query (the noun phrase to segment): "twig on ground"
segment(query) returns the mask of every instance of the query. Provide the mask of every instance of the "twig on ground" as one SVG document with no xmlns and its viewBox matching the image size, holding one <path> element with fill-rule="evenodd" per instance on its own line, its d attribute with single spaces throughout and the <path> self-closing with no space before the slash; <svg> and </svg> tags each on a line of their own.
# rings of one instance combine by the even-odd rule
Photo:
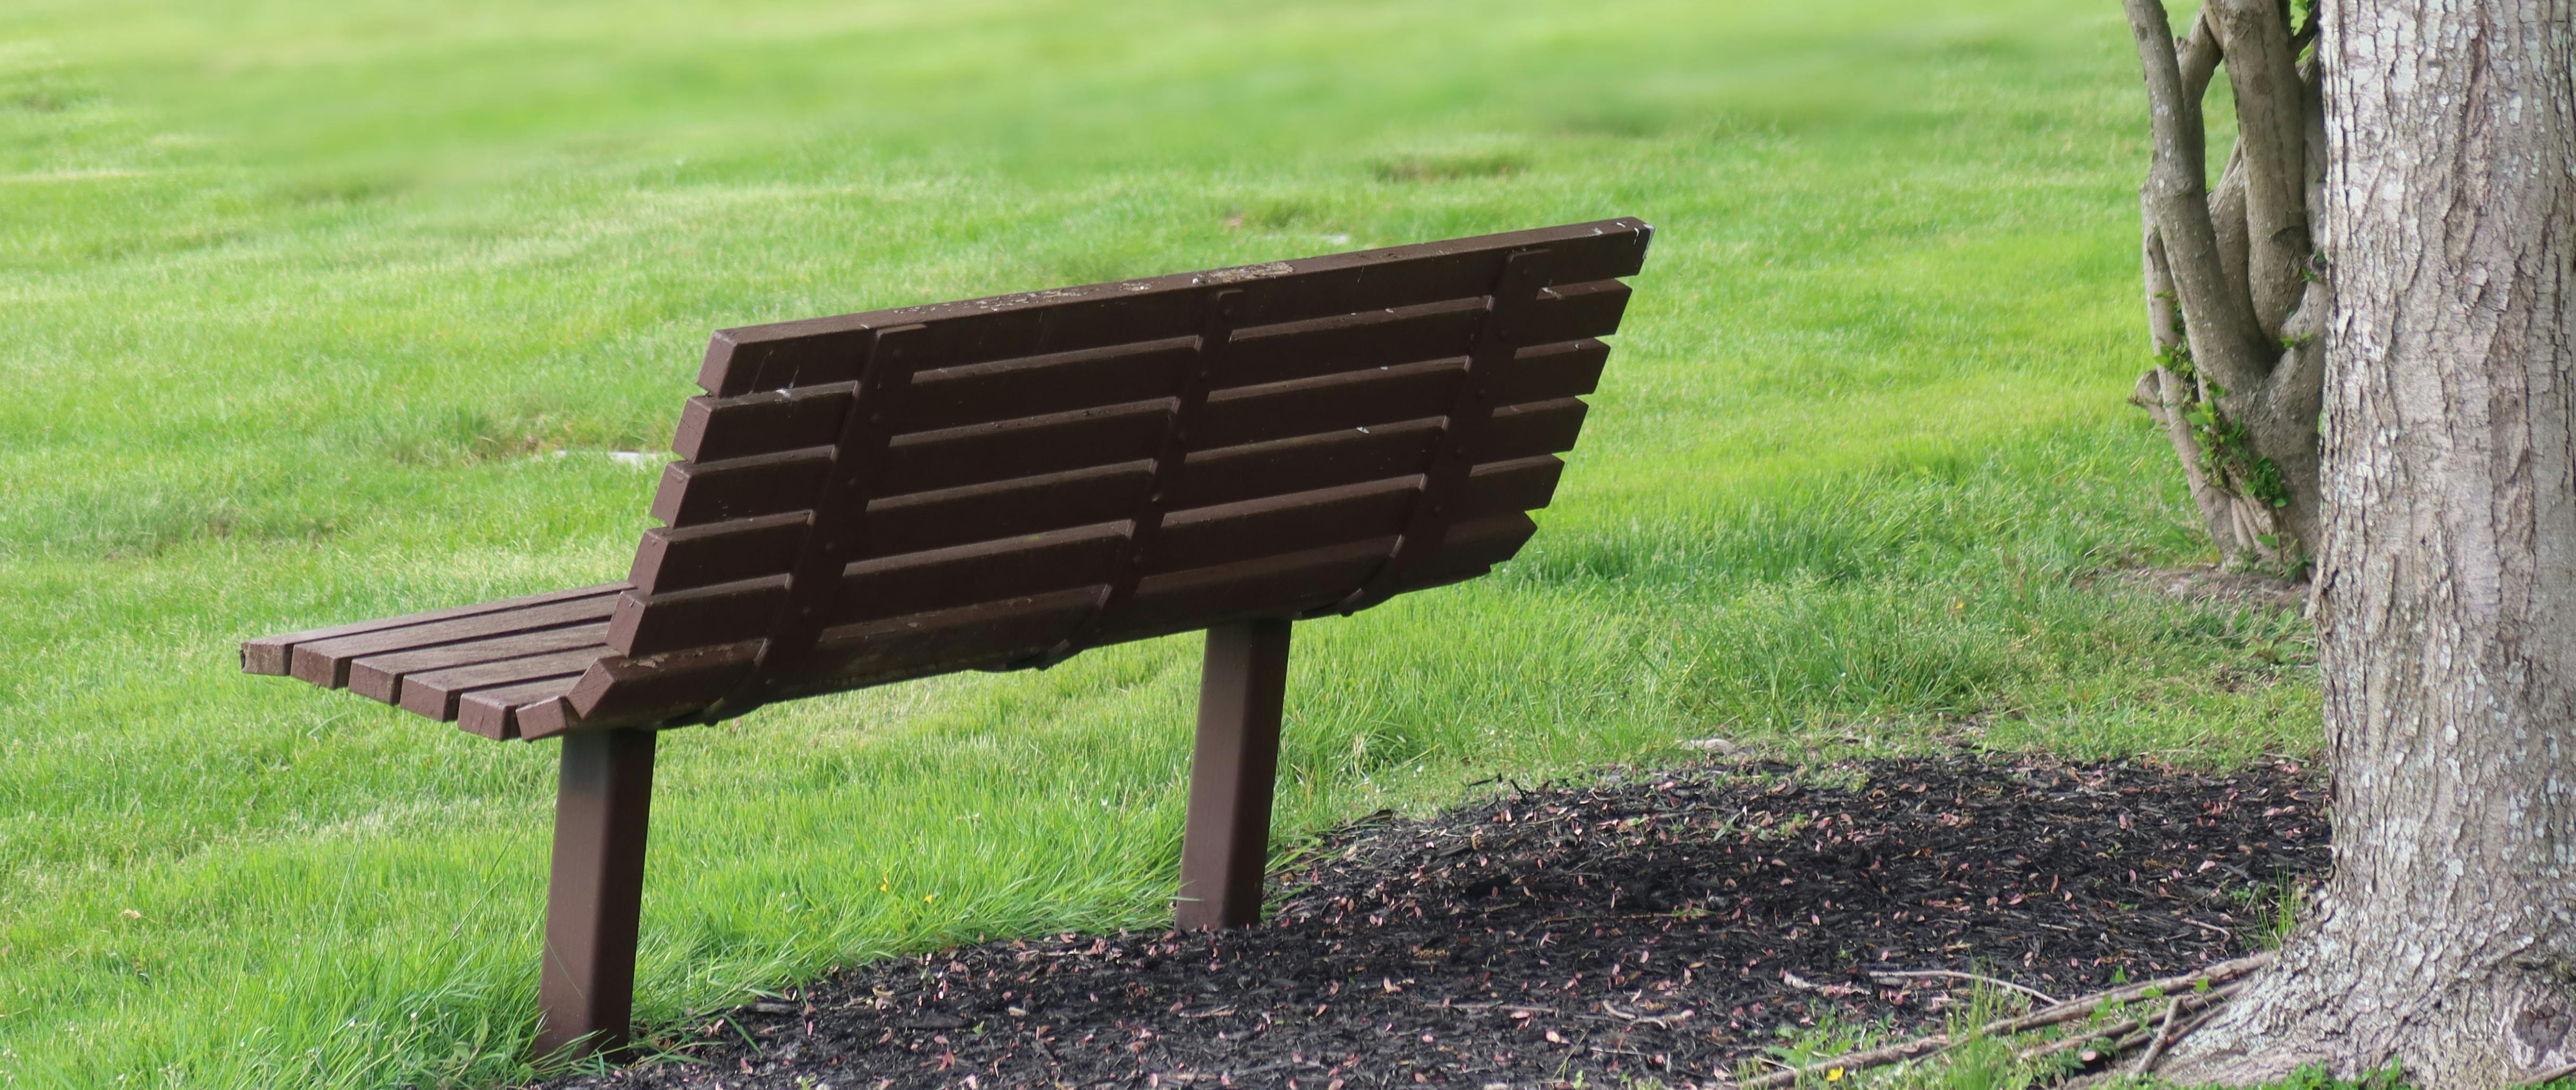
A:
<svg viewBox="0 0 2576 1090">
<path fill-rule="evenodd" d="M 2184 1005 L 2179 996 L 2168 1005 L 2164 1019 L 2134 1069 L 2134 1074 L 2142 1076 L 2150 1072 L 2171 1040 L 2171 1033 L 2177 1016 L 2182 1010 Z"/>
<path fill-rule="evenodd" d="M 1669 1015 L 1647 1015 L 1624 1010 L 1605 1000 L 1600 1005 L 1606 1013 L 1629 1022 L 1659 1026 L 1668 1028 L 1695 1015 L 1696 1011 L 1687 1009 Z"/>
<path fill-rule="evenodd" d="M 1984 983 L 2028 995 L 2050 1006 L 2059 1005 L 2062 1001 L 2032 988 L 1999 978 L 1974 973 L 1946 970 L 1896 970 L 1892 971 L 1873 971 L 1868 974 L 1875 982 L 1888 983 L 1915 978 L 1948 978 Z"/>
<path fill-rule="evenodd" d="M 2112 1039 L 2108 1053 L 2115 1055 L 2123 1049 L 2118 1038 L 2141 1028 L 2141 1020 L 2133 1017 L 2020 1051 L 2016 1055 L 2016 1061 L 2025 1062 L 2066 1052 L 2108 1038 Z"/>
</svg>

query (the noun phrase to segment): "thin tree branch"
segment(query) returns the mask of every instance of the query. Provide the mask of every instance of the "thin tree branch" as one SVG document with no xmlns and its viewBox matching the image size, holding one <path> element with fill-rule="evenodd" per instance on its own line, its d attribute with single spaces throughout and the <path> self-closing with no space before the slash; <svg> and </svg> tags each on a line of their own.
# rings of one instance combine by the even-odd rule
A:
<svg viewBox="0 0 2576 1090">
<path fill-rule="evenodd" d="M 2254 352 L 2261 328 L 2246 298 L 2226 291 L 2207 204 L 2205 181 L 2205 137 L 2199 108 L 2184 100 L 2170 26 L 2160 0 L 2123 0 L 2142 61 L 2151 107 L 2154 152 L 2144 198 L 2171 265 L 2198 367 L 2224 386 L 2249 389 L 2269 368 L 2269 355 Z"/>
<path fill-rule="evenodd" d="M 1883 983 L 1914 978 L 1947 978 L 1982 983 L 2024 994 L 2051 1006 L 2058 1005 L 2061 1001 L 2040 991 L 2004 979 L 1972 973 L 1946 970 L 1903 970 L 1899 971 L 1873 971 L 1868 975 L 1875 981 Z"/>
<path fill-rule="evenodd" d="M 2137 1075 L 2142 1076 L 2150 1072 L 2170 1041 L 2175 1019 L 2184 1006 L 2178 999 L 2168 1005 L 2165 1017 L 2133 1071 Z"/>
<path fill-rule="evenodd" d="M 2206 90 L 2223 55 L 2218 37 L 2207 24 L 2207 10 L 2196 14 L 2189 29 L 2177 44 L 2178 63 L 2184 102 L 2197 106 L 2205 100 Z"/>
<path fill-rule="evenodd" d="M 2142 376 L 2133 397 L 2164 429 L 2182 467 L 2189 495 L 2223 560 L 2233 561 L 2245 545 L 2234 533 L 2225 494 L 2215 486 L 2202 467 L 2202 452 L 2183 407 L 2188 400 L 2179 376 L 2160 364 Z M 2142 260 L 2149 330 L 2159 358 L 2184 347 L 2184 333 L 2177 320 L 2173 279 L 2157 234 L 2150 229 L 2142 236 Z"/>
</svg>

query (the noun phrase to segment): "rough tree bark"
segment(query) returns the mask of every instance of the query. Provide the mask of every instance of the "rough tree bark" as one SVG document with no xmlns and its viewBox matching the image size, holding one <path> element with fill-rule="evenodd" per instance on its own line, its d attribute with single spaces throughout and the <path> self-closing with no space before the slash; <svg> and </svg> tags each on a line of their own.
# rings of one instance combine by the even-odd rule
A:
<svg viewBox="0 0 2576 1090">
<path fill-rule="evenodd" d="M 2576 3 L 2571 0 L 2326 0 L 2324 243 L 2336 280 L 2326 340 L 2325 522 L 2317 584 L 2327 731 L 2335 784 L 2337 868 L 2312 916 L 2271 971 L 2176 1049 L 2164 1073 L 2177 1082 L 2255 1083 L 2313 1063 L 2347 1078 L 2398 1061 L 2410 1079 L 2431 1088 L 2492 1088 L 2527 1081 L 2576 1061 L 2576 693 L 2576 116 Z"/>
<path fill-rule="evenodd" d="M 2148 325 L 2158 364 L 2141 377 L 2131 400 L 2153 414 L 2177 452 L 2194 504 L 2226 563 L 2264 559 L 2296 568 L 2313 554 L 2320 532 L 2317 421 L 2323 354 L 2317 334 L 2330 296 L 2311 241 L 2310 218 L 2324 176 L 2318 66 L 2297 60 L 2315 26 L 2293 28 L 2285 0 L 2209 0 L 2184 37 L 2174 39 L 2161 0 L 2124 0 L 2139 47 L 2154 119 L 2151 170 L 2141 191 L 2142 255 Z M 2202 100 L 2222 58 L 2236 103 L 2240 134 L 2215 193 L 2208 191 Z"/>
</svg>

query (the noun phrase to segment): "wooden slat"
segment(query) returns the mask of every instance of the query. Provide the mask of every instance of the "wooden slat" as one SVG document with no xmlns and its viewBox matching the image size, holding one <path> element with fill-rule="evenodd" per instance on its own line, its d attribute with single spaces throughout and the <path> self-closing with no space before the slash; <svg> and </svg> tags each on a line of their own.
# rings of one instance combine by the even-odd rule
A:
<svg viewBox="0 0 2576 1090">
<path fill-rule="evenodd" d="M 930 430 L 1068 411 L 1091 406 L 1164 398 L 1171 395 L 1170 374 L 1193 354 L 1194 337 L 1179 336 L 1073 352 L 1048 354 L 952 367 L 933 367 L 916 372 L 908 400 L 907 427 Z"/>
<path fill-rule="evenodd" d="M 879 558 L 850 565 L 844 572 L 842 608 L 833 619 L 841 625 L 962 606 L 977 601 L 1036 596 L 1101 583 L 1109 576 L 1117 551 L 1128 547 L 1127 524 L 1121 522 L 1076 527 L 1044 534 L 976 543 L 947 549 Z"/>
<path fill-rule="evenodd" d="M 1140 585 L 1127 611 L 1103 629 L 1103 644 L 1183 631 L 1241 617 L 1298 613 L 1322 605 L 1346 593 L 1380 563 L 1395 539 L 1388 537 L 1149 577 Z"/>
<path fill-rule="evenodd" d="M 1451 527 L 1441 550 L 1404 574 L 1401 592 L 1409 592 L 1477 576 L 1515 555 L 1536 531 L 1536 523 L 1523 513 L 1513 512 Z"/>
<path fill-rule="evenodd" d="M 1428 361 L 1220 391 L 1211 395 L 1190 442 L 1192 451 L 1203 451 L 1438 416 L 1447 411 L 1464 370 L 1464 358 Z"/>
<path fill-rule="evenodd" d="M 650 595 L 785 573 L 793 562 L 808 523 L 802 510 L 771 516 L 677 528 L 657 528 L 644 531 L 628 584 L 634 592 Z"/>
<path fill-rule="evenodd" d="M 522 737 L 534 739 L 557 734 L 577 724 L 585 728 L 650 723 L 705 707 L 709 701 L 736 689 L 749 674 L 759 649 L 757 640 L 638 658 L 608 657 L 591 665 L 566 697 L 532 704 L 518 710 Z"/>
<path fill-rule="evenodd" d="M 631 592 L 621 598 L 611 618 L 605 643 L 621 656 L 640 657 L 710 644 L 764 638 L 787 601 L 790 578 L 784 573 L 759 578 L 646 596 Z"/>
<path fill-rule="evenodd" d="M 1542 344 L 1609 335 L 1616 330 L 1633 289 L 1616 280 L 1566 285 L 1552 290 L 1515 320 L 1505 323 L 1503 330 L 1507 343 L 1518 345 Z"/>
<path fill-rule="evenodd" d="M 966 668 L 995 665 L 1042 651 L 1072 631 L 1096 605 L 1102 588 L 1080 587 L 925 614 L 909 615 L 828 629 L 818 649 L 818 663 L 825 678 L 871 680 L 877 677 L 906 676 L 937 664 L 957 663 Z"/>
<path fill-rule="evenodd" d="M 605 623 L 590 623 L 359 658 L 348 664 L 348 690 L 390 704 L 398 703 L 399 681 L 409 674 L 582 648 L 602 649 L 608 628 Z"/>
<path fill-rule="evenodd" d="M 1243 325 L 1267 324 L 1481 295 L 1506 254 L 1520 249 L 1546 249 L 1554 285 L 1632 276 L 1640 267 L 1650 231 L 1636 220 L 1614 220 L 1269 264 L 718 331 L 699 378 L 703 389 L 721 396 L 851 380 L 855 363 L 854 340 L 866 329 L 919 322 L 937 333 L 943 353 L 922 363 L 953 366 L 1042 353 L 1066 352 L 1186 335 L 1196 326 L 1196 296 L 1221 286 L 1244 290 Z"/>
<path fill-rule="evenodd" d="M 517 711 L 522 706 L 561 696 L 570 692 L 580 675 L 571 674 L 524 683 L 466 692 L 460 701 L 457 723 L 462 730 L 495 740 L 509 740 L 519 737 Z"/>
<path fill-rule="evenodd" d="M 819 446 L 706 463 L 679 462 L 668 464 L 649 513 L 670 527 L 684 527 L 726 520 L 755 517 L 808 508 L 832 464 L 835 452 L 831 446 Z"/>
<path fill-rule="evenodd" d="M 1517 350 L 1513 359 L 1486 377 L 1488 388 L 1497 405 L 1514 405 L 1548 401 L 1591 394 L 1595 391 L 1608 357 L 1609 345 L 1595 338 L 1533 346 Z"/>
<path fill-rule="evenodd" d="M 951 488 L 1153 457 L 1161 443 L 1173 405 L 1169 398 L 904 435 L 889 445 L 879 479 L 881 496 Z"/>
<path fill-rule="evenodd" d="M 964 488 L 894 497 L 871 503 L 868 535 L 856 559 L 862 560 L 1123 519 L 1139 508 L 1152 481 L 1152 462 L 1142 461 Z"/>
<path fill-rule="evenodd" d="M 1474 453 L 1478 461 L 1502 461 L 1570 451 L 1575 445 L 1589 406 L 1575 397 L 1506 406 L 1496 410 Z"/>
<path fill-rule="evenodd" d="M 750 393 L 733 398 L 691 397 L 685 404 L 672 447 L 685 460 L 704 463 L 829 443 L 838 435 L 842 417 L 856 388 L 855 382 Z"/>
<path fill-rule="evenodd" d="M 1437 416 L 1446 411 L 1465 366 L 1463 356 L 1222 391 L 1212 396 L 1191 445 L 1200 451 Z M 1607 346 L 1595 339 L 1547 345 L 1525 350 L 1481 378 L 1499 404 L 1553 400 L 1593 393 L 1607 355 Z"/>
<path fill-rule="evenodd" d="M 606 597 L 623 589 L 622 584 L 602 584 L 354 623 L 249 640 L 241 644 L 241 661 L 244 672 L 265 675 L 283 675 L 289 672 L 293 647 L 301 644 L 508 611 L 587 597 Z"/>
<path fill-rule="evenodd" d="M 346 686 L 349 663 L 361 657 L 605 620 L 613 607 L 614 599 L 604 594 L 526 608 L 336 638 L 295 645 L 289 672 L 297 678 L 329 689 Z"/>
<path fill-rule="evenodd" d="M 1193 508 L 1418 473 L 1428 461 L 1429 445 L 1441 435 L 1437 421 L 1411 421 L 1391 426 L 1335 433 L 1193 454 L 1170 502 L 1176 507 Z M 1488 427 L 1470 444 L 1469 457 L 1476 462 L 1507 460 L 1570 450 L 1587 407 L 1579 399 L 1567 398 L 1497 409 Z"/>
<path fill-rule="evenodd" d="M 603 646 L 593 645 L 585 648 L 410 674 L 401 681 L 400 705 L 407 711 L 442 721 L 457 719 L 459 698 L 468 690 L 514 685 L 578 674 L 608 653 Z"/>
<path fill-rule="evenodd" d="M 1245 329 L 1233 340 L 1229 371 L 1221 380 L 1224 387 L 1273 383 L 1465 355 L 1485 304 L 1481 291 L 1476 295 L 1410 306 L 1375 309 Z"/>
</svg>

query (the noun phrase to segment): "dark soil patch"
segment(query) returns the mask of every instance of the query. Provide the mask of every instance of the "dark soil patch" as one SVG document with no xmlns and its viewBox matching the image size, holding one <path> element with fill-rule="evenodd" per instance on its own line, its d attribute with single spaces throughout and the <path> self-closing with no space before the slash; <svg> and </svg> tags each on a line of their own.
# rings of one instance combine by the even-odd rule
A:
<svg viewBox="0 0 2576 1090">
<path fill-rule="evenodd" d="M 1287 893 L 1264 927 L 1221 934 L 1074 935 L 985 945 L 880 963 L 711 1021 L 678 1061 L 565 1080 L 559 1087 L 797 1088 L 1215 1085 L 1347 1089 L 1432 1083 L 1468 1087 L 1703 1082 L 1794 1031 L 1830 1020 L 1934 1028 L 1968 986 L 1955 978 L 1873 976 L 1887 970 L 1978 970 L 2063 998 L 2243 953 L 2268 911 L 2267 885 L 2319 875 L 2329 860 L 2322 787 L 2311 773 L 2289 764 L 2209 776 L 2135 764 L 2080 764 L 1958 756 L 1810 766 L 1724 764 L 1609 776 L 1596 782 L 1521 791 L 1423 821 L 1379 819 L 1334 834 L 1301 866 L 1272 880 Z"/>
</svg>

